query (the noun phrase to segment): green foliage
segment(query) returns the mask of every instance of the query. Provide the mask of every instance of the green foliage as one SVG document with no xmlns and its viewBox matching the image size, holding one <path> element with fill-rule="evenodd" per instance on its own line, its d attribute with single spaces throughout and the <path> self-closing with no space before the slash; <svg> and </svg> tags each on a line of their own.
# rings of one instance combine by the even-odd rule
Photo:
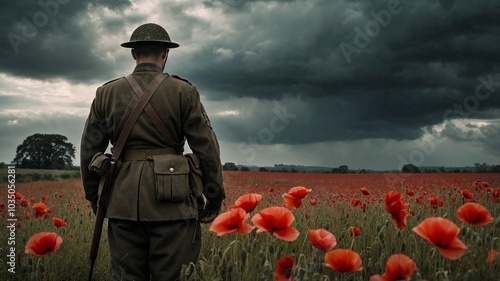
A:
<svg viewBox="0 0 500 281">
<path fill-rule="evenodd" d="M 75 158 L 75 147 L 69 142 L 68 142 L 66 137 L 58 134 L 35 134 L 26 138 L 17 148 L 15 157 L 13 163 L 20 168 L 43 169 L 67 169 L 73 167 L 72 159 Z"/>
<path fill-rule="evenodd" d="M 402 173 L 420 173 L 420 172 L 419 168 L 412 164 L 407 164 L 403 166 L 401 170 Z"/>
<path fill-rule="evenodd" d="M 76 179 L 80 179 L 81 175 L 79 170 L 53 170 L 31 169 L 26 169 L 16 168 L 16 182 L 19 183 L 41 181 L 55 181 L 63 179 L 69 179 L 71 178 Z M 0 169 L 0 182 L 7 182 L 7 174 L 6 167 Z"/>
</svg>

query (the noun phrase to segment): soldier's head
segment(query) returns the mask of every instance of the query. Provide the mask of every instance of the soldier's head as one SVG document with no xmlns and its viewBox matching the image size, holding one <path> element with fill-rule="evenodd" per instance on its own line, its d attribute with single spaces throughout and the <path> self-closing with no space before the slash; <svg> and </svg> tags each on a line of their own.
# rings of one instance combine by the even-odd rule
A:
<svg viewBox="0 0 500 281">
<path fill-rule="evenodd" d="M 138 63 L 145 62 L 151 62 L 159 64 L 160 66 L 164 68 L 168 54 L 170 49 L 179 47 L 179 44 L 171 41 L 170 37 L 165 29 L 159 25 L 152 23 L 148 23 L 142 25 L 135 29 L 131 36 L 129 41 L 121 44 L 122 47 L 128 48 L 132 48 L 131 52 L 133 57 Z"/>
</svg>

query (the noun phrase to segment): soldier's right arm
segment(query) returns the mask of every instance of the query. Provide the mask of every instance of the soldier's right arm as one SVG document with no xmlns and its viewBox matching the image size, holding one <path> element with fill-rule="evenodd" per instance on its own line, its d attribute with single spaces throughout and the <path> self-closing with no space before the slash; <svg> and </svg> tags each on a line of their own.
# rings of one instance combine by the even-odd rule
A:
<svg viewBox="0 0 500 281">
<path fill-rule="evenodd" d="M 97 205 L 100 176 L 94 173 L 89 171 L 88 167 L 94 154 L 98 152 L 105 152 L 108 146 L 109 140 L 109 136 L 105 118 L 98 106 L 97 95 L 93 102 L 83 130 L 81 141 L 80 154 L 80 166 L 83 186 L 87 200 L 89 200 L 93 208 Z"/>
</svg>

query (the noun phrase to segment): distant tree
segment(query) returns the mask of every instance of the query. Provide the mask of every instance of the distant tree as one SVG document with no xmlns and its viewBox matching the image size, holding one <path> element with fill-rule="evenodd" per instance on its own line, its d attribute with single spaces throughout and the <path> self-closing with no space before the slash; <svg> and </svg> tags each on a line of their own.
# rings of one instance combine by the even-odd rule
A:
<svg viewBox="0 0 500 281">
<path fill-rule="evenodd" d="M 68 169 L 73 166 L 72 159 L 75 158 L 75 147 L 71 143 L 67 141 L 67 137 L 57 134 L 35 134 L 26 138 L 17 148 L 15 157 L 12 163 L 21 168 L 44 169 Z"/>
<path fill-rule="evenodd" d="M 265 167 L 259 167 L 258 171 L 261 172 L 268 172 L 269 170 Z"/>
<path fill-rule="evenodd" d="M 250 171 L 249 167 L 246 166 L 242 166 L 242 168 L 241 166 L 239 170 L 242 171 Z"/>
<path fill-rule="evenodd" d="M 401 172 L 404 173 L 420 173 L 420 172 L 419 168 L 412 164 L 407 164 L 403 166 Z"/>
<path fill-rule="evenodd" d="M 478 173 L 484 173 L 488 172 L 489 168 L 489 165 L 486 163 L 476 163 L 474 164 L 475 168 L 475 172 Z"/>
<path fill-rule="evenodd" d="M 231 162 L 226 162 L 223 166 L 223 170 L 226 171 L 238 171 L 238 168 L 235 163 Z"/>
<path fill-rule="evenodd" d="M 439 172 L 441 173 L 445 173 L 446 172 L 444 166 L 442 166 L 439 168 Z"/>
<path fill-rule="evenodd" d="M 348 173 L 348 166 L 346 165 L 342 165 L 337 169 L 339 169 L 339 173 L 344 174 Z"/>
<path fill-rule="evenodd" d="M 0 168 L 4 168 L 5 167 L 5 163 L 4 162 L 0 162 Z"/>
<path fill-rule="evenodd" d="M 494 173 L 500 173 L 500 165 L 494 165 L 492 171 Z"/>
</svg>

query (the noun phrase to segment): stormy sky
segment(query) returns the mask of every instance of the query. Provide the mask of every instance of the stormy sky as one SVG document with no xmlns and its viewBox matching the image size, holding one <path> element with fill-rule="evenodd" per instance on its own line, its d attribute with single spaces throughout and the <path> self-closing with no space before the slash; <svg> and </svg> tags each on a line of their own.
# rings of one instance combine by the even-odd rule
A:
<svg viewBox="0 0 500 281">
<path fill-rule="evenodd" d="M 282 0 L 270 1 L 218 0 L 139 1 L 109 0 L 79 1 L 73 0 L 1 1 L 0 6 L 0 162 L 11 162 L 18 146 L 26 137 L 35 133 L 53 133 L 66 135 L 79 151 L 81 132 L 97 87 L 105 82 L 129 74 L 135 65 L 129 50 L 121 47 L 136 27 L 144 23 L 153 22 L 162 25 L 181 47 L 171 50 L 165 71 L 187 78 L 197 86 L 220 143 L 222 161 L 261 166 L 281 163 L 337 167 L 344 164 L 354 169 L 394 170 L 409 162 L 418 166 L 473 166 L 476 162 L 500 165 L 500 3 L 495 0 L 420 0 L 358 0 Z"/>
</svg>

